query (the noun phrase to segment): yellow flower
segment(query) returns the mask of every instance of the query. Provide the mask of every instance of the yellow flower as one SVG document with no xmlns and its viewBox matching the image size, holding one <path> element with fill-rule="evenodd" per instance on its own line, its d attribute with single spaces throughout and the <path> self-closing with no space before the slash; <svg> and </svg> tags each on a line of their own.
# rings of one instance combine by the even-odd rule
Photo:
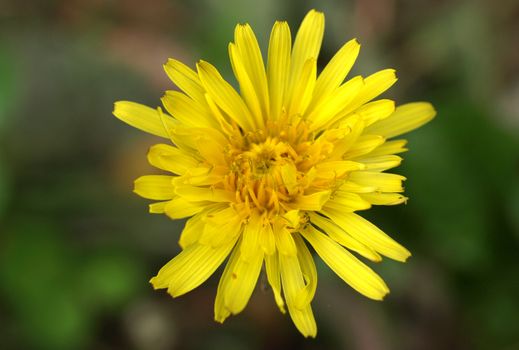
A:
<svg viewBox="0 0 519 350">
<path fill-rule="evenodd" d="M 135 192 L 143 197 L 158 201 L 150 205 L 150 213 L 164 213 L 173 219 L 189 218 L 178 241 L 183 251 L 166 264 L 151 281 L 154 289 L 166 288 L 173 297 L 183 295 L 206 281 L 230 254 L 218 286 L 214 311 L 218 322 L 242 311 L 248 303 L 263 265 L 276 302 L 283 314 L 286 306 L 295 325 L 304 336 L 315 337 L 317 330 L 311 306 L 317 283 L 316 268 L 307 244 L 311 245 L 324 262 L 351 287 L 371 299 L 380 300 L 390 291 L 383 280 L 351 252 L 378 263 L 383 256 L 403 262 L 410 256 L 410 252 L 356 212 L 368 209 L 373 205 L 395 205 L 407 201 L 402 194 L 404 176 L 384 172 L 399 165 L 402 159 L 398 154 L 406 151 L 406 140 L 393 138 L 423 125 L 434 117 L 435 111 L 429 103 L 419 102 L 398 106 L 389 99 L 373 100 L 397 81 L 394 70 L 386 69 L 366 77 L 357 76 L 343 82 L 358 55 L 360 46 L 355 39 L 344 44 L 318 76 L 317 59 L 324 31 L 324 14 L 312 10 L 305 16 L 292 45 L 290 30 L 286 22 L 275 22 L 271 33 L 266 68 L 255 36 L 249 24 L 236 26 L 234 43 L 229 44 L 230 61 L 240 89 L 239 93 L 223 79 L 215 67 L 204 61 L 199 61 L 195 71 L 171 58 L 164 66 L 166 73 L 181 91 L 167 91 L 161 102 L 169 114 L 136 103 L 123 101 L 115 103 L 114 116 L 135 127 L 168 140 L 173 144 L 158 144 L 150 148 L 148 159 L 152 165 L 172 174 L 142 176 L 135 181 Z"/>
</svg>

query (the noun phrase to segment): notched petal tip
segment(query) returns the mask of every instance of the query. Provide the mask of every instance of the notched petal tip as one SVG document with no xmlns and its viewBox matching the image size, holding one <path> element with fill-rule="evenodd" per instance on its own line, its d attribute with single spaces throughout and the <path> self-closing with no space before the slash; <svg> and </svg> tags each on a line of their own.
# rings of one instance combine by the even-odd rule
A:
<svg viewBox="0 0 519 350">
<path fill-rule="evenodd" d="M 311 9 L 307 14 L 307 16 L 310 15 L 317 15 L 324 16 L 324 13 L 320 11 L 315 9 Z"/>
<path fill-rule="evenodd" d="M 112 114 L 113 114 L 115 115 L 117 107 L 119 103 L 124 102 L 122 101 L 117 101 L 115 102 L 114 102 Z"/>
<path fill-rule="evenodd" d="M 172 70 L 178 69 L 179 64 L 183 64 L 182 63 L 175 59 L 171 58 L 167 58 L 167 59 L 162 66 L 167 75 L 168 73 L 168 69 L 174 69 Z"/>
<path fill-rule="evenodd" d="M 144 175 L 139 177 L 133 181 L 133 191 L 135 192 L 138 185 L 142 183 L 143 181 L 144 183 L 144 179 L 146 175 Z"/>
<path fill-rule="evenodd" d="M 407 256 L 403 257 L 402 263 L 403 261 L 404 263 L 407 262 L 408 259 L 412 257 L 412 253 L 410 251 L 406 250 L 407 254 Z"/>
<path fill-rule="evenodd" d="M 152 286 L 154 290 L 157 290 L 162 288 L 158 286 L 157 281 L 157 276 L 152 277 L 149 281 L 149 282 Z"/>
<path fill-rule="evenodd" d="M 126 117 L 126 114 L 128 114 L 127 110 L 133 108 L 131 107 L 136 106 L 140 105 L 136 103 L 135 102 L 123 100 L 119 100 L 119 101 L 114 102 L 112 114 L 119 119 L 125 121 Z"/>
<path fill-rule="evenodd" d="M 216 317 L 215 315 L 214 320 L 214 321 L 220 324 L 223 324 L 226 319 L 227 318 L 220 317 Z"/>
<path fill-rule="evenodd" d="M 375 263 L 379 263 L 383 261 L 383 259 L 381 255 L 377 254 L 377 255 L 372 256 L 374 257 L 369 258 L 370 261 Z"/>
<path fill-rule="evenodd" d="M 176 298 L 181 296 L 187 293 L 188 292 L 183 291 L 179 291 L 178 288 L 174 289 L 173 289 L 168 288 L 168 294 L 170 294 L 172 298 Z"/>
<path fill-rule="evenodd" d="M 382 293 L 379 299 L 374 299 L 372 300 L 380 301 L 384 301 L 385 298 L 390 294 L 390 290 L 388 288 L 383 295 Z"/>
<path fill-rule="evenodd" d="M 242 30 L 252 29 L 251 28 L 251 27 L 249 23 L 248 22 L 244 22 L 242 23 L 238 23 L 235 28 L 235 31 Z"/>
<path fill-rule="evenodd" d="M 390 290 L 386 283 L 382 280 L 381 281 L 380 289 L 378 292 L 380 293 L 377 295 L 373 295 L 369 296 L 365 295 L 370 299 L 376 301 L 384 301 L 385 298 L 390 294 Z"/>
<path fill-rule="evenodd" d="M 210 65 L 210 63 L 202 59 L 200 59 L 196 62 L 196 66 L 197 70 L 199 70 L 205 68 L 209 65 Z"/>
<path fill-rule="evenodd" d="M 404 247 L 400 245 L 399 249 L 398 254 L 395 254 L 395 256 L 392 256 L 391 259 L 404 263 L 412 256 L 411 252 Z"/>
</svg>

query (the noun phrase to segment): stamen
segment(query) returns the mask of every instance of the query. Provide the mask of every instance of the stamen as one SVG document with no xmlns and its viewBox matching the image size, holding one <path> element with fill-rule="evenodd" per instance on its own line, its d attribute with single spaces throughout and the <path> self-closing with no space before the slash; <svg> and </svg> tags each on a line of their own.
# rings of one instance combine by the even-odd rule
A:
<svg viewBox="0 0 519 350">
<path fill-rule="evenodd" d="M 327 159 L 334 149 L 334 142 L 320 135 L 317 139 L 315 133 L 311 132 L 309 125 L 306 121 L 297 116 L 288 117 L 285 112 L 278 120 L 268 120 L 266 128 L 242 134 L 238 127 L 234 129 L 236 139 L 230 144 L 226 159 L 229 159 L 229 173 L 225 178 L 223 185 L 224 189 L 235 191 L 236 203 L 248 206 L 250 210 L 254 209 L 273 215 L 282 215 L 286 212 L 293 209 L 290 204 L 297 200 L 299 196 L 333 188 L 338 183 L 342 182 L 347 175 L 342 173 L 338 176 L 323 179 L 315 176 L 315 165 L 323 160 Z M 281 168 L 292 163 L 297 175 L 296 184 L 290 183 L 290 192 L 283 180 Z"/>
<path fill-rule="evenodd" d="M 258 209 L 263 209 L 263 207 L 258 200 L 254 191 L 250 186 L 247 186 L 247 190 L 249 194 L 250 197 Z"/>
</svg>

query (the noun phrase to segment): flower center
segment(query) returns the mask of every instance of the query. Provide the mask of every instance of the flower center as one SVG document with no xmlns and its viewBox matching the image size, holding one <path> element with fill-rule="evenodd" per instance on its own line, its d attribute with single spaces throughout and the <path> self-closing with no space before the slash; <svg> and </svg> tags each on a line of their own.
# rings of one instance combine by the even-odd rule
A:
<svg viewBox="0 0 519 350">
<path fill-rule="evenodd" d="M 294 208 L 292 204 L 311 185 L 313 178 L 312 168 L 323 158 L 322 152 L 324 148 L 317 149 L 313 134 L 309 133 L 308 123 L 296 117 L 289 120 L 270 121 L 265 129 L 244 135 L 240 135 L 235 144 L 231 145 L 231 151 L 228 158 L 230 171 L 227 177 L 226 186 L 237 192 L 237 201 L 244 204 L 250 208 L 255 207 L 261 212 L 277 215 L 282 214 Z"/>
<path fill-rule="evenodd" d="M 261 178 L 279 171 L 279 167 L 285 164 L 294 162 L 297 158 L 297 154 L 287 142 L 280 141 L 276 138 L 268 137 L 266 141 L 260 144 L 253 143 L 249 150 L 242 153 L 236 160 L 242 164 L 242 169 L 245 173 L 250 172 L 253 178 Z"/>
</svg>

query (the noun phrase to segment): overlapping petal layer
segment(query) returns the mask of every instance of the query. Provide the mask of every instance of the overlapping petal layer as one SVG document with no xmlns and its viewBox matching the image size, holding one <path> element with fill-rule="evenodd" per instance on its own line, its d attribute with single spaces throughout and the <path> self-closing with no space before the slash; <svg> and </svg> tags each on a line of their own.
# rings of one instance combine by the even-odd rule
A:
<svg viewBox="0 0 519 350">
<path fill-rule="evenodd" d="M 434 117 L 435 112 L 430 103 L 418 102 L 397 106 L 389 99 L 375 99 L 397 81 L 393 69 L 382 70 L 367 77 L 358 76 L 345 80 L 358 55 L 360 46 L 356 40 L 346 42 L 318 75 L 317 61 L 324 32 L 324 14 L 312 10 L 306 15 L 293 41 L 287 22 L 276 22 L 271 31 L 266 66 L 254 34 L 249 25 L 238 25 L 229 48 L 230 61 L 239 85 L 238 93 L 209 62 L 199 61 L 194 70 L 175 60 L 169 60 L 163 68 L 181 91 L 168 91 L 161 101 L 169 114 L 131 102 L 116 102 L 114 112 L 116 117 L 141 130 L 171 140 L 171 144 L 156 144 L 148 153 L 149 163 L 170 174 L 142 176 L 135 181 L 135 193 L 158 202 L 150 204 L 150 213 L 164 213 L 173 219 L 189 217 L 179 241 L 182 252 L 165 265 L 151 281 L 155 288 L 166 288 L 173 297 L 184 294 L 200 285 L 229 257 L 219 283 L 215 304 L 215 319 L 220 322 L 244 309 L 252 294 L 263 265 L 276 302 L 283 314 L 287 308 L 295 325 L 304 336 L 315 336 L 317 330 L 311 306 L 317 283 L 317 273 L 307 242 L 331 269 L 350 286 L 369 298 L 380 300 L 390 291 L 382 279 L 351 252 L 376 262 L 381 261 L 383 256 L 405 262 L 410 252 L 356 212 L 378 205 L 396 205 L 408 200 L 402 194 L 405 177 L 384 171 L 397 167 L 403 159 L 397 155 L 406 151 L 406 140 L 389 140 L 423 125 Z"/>
</svg>

